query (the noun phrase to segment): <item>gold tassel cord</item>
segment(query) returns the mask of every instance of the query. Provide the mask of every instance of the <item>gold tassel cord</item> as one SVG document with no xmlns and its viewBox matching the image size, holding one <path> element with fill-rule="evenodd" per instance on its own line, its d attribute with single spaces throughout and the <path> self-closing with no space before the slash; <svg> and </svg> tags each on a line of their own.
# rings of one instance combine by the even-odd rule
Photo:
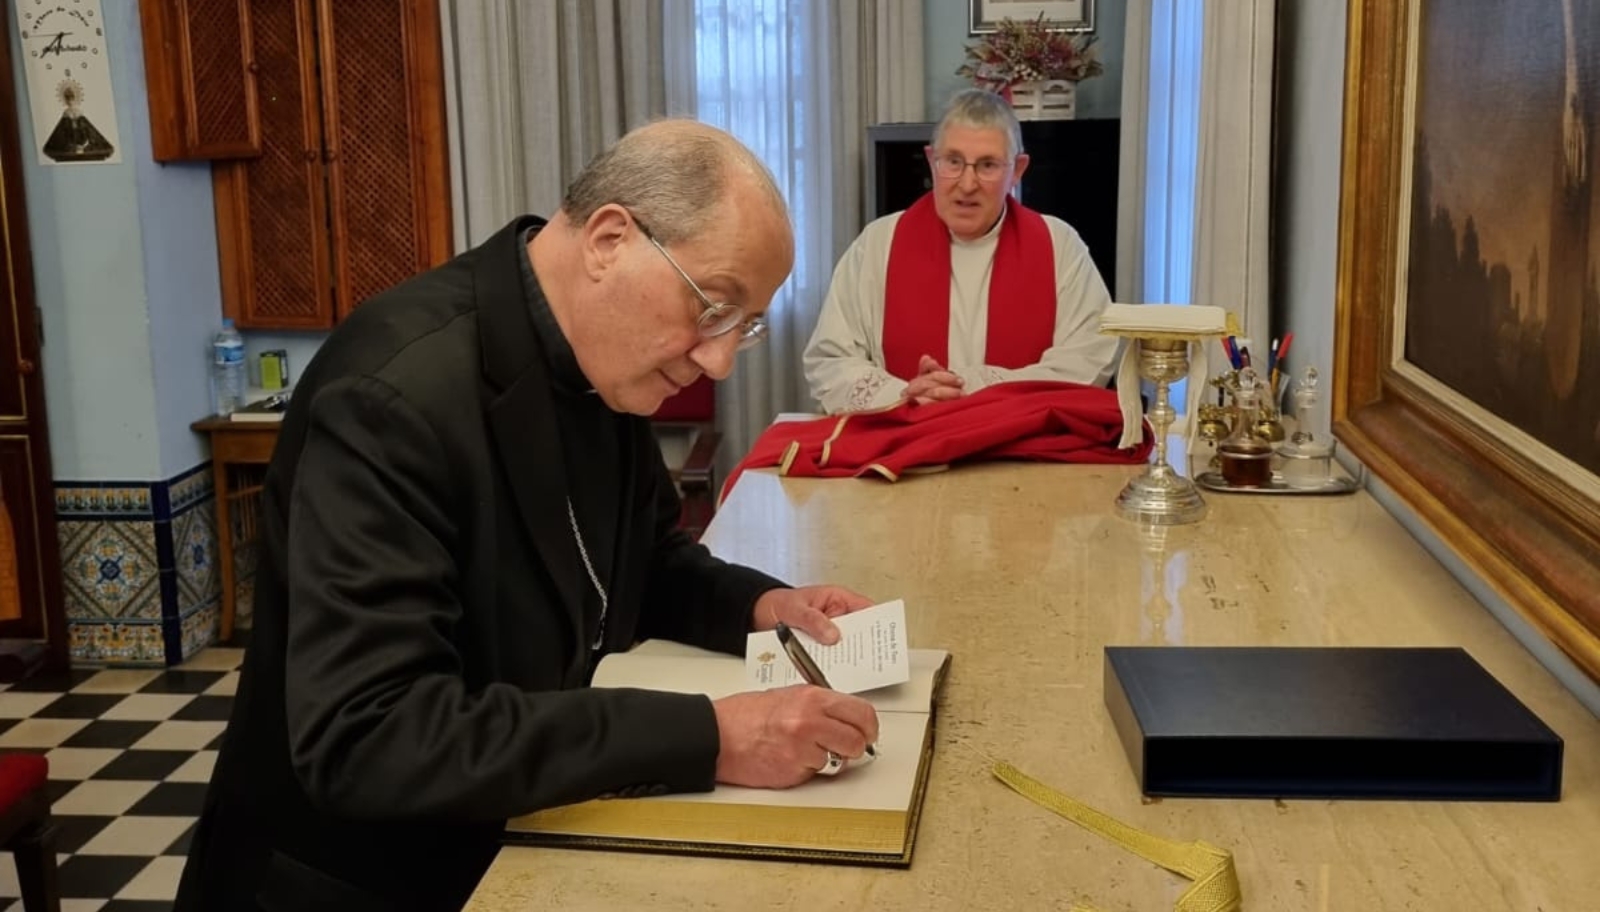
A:
<svg viewBox="0 0 1600 912">
<path fill-rule="evenodd" d="M 1144 832 L 1083 804 L 1019 771 L 1008 763 L 997 761 L 992 770 L 995 777 L 1022 796 L 1145 859 L 1193 882 L 1177 899 L 1175 912 L 1241 912 L 1242 896 L 1232 854 L 1202 841 L 1180 843 Z"/>
</svg>

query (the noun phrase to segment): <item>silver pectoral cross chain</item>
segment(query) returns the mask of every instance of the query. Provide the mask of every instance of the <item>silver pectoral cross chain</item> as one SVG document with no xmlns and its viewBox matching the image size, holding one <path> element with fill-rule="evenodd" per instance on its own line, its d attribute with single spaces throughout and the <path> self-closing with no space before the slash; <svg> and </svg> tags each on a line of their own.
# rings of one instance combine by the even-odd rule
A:
<svg viewBox="0 0 1600 912">
<path fill-rule="evenodd" d="M 608 609 L 608 595 L 593 566 L 577 521 L 574 508 L 569 496 L 566 500 L 567 511 L 572 532 L 583 564 L 589 578 L 600 600 L 601 610 L 596 636 L 591 645 L 591 651 L 598 651 L 601 647 L 604 639 Z"/>
</svg>

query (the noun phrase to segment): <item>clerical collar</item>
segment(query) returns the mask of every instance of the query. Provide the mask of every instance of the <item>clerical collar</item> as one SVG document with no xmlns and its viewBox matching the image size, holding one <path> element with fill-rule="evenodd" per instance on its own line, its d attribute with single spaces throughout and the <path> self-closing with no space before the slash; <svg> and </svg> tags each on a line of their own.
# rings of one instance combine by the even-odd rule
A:
<svg viewBox="0 0 1600 912">
<path fill-rule="evenodd" d="M 1000 217 L 989 230 L 979 237 L 971 240 L 964 240 L 951 233 L 951 240 L 954 245 L 972 247 L 989 245 L 994 243 L 1009 211 L 1010 205 L 1009 201 L 1003 209 Z"/>
<path fill-rule="evenodd" d="M 527 247 L 543 223 L 529 227 L 522 235 L 518 255 L 525 299 L 555 386 L 565 392 L 582 393 L 593 392 L 593 387 L 581 370 L 573 350 L 557 322 L 533 270 Z"/>
</svg>

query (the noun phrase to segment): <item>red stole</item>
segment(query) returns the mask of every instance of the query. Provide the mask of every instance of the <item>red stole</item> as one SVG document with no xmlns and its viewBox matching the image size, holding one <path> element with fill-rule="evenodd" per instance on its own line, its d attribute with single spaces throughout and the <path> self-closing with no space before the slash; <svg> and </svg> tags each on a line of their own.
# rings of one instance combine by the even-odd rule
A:
<svg viewBox="0 0 1600 912">
<path fill-rule="evenodd" d="M 861 477 L 876 474 L 893 482 L 914 469 L 964 462 L 1018 460 L 1089 464 L 1143 464 L 1153 448 L 1153 435 L 1147 429 L 1141 443 L 1130 449 L 1118 449 L 1124 422 L 1116 391 L 1061 381 L 1022 381 L 994 385 L 955 400 L 919 405 L 904 402 L 887 410 L 773 424 L 762 434 L 723 485 L 719 503 L 746 470 L 778 465 L 780 475 L 812 477 Z"/>
<path fill-rule="evenodd" d="M 915 377 L 921 355 L 929 355 L 948 367 L 952 240 L 946 225 L 938 218 L 931 191 L 906 210 L 897 222 L 888 257 L 882 344 L 887 372 L 908 381 Z M 1053 242 L 1043 217 L 1012 199 L 1007 199 L 1008 211 L 1002 222 L 990 276 L 985 363 L 1004 368 L 1018 368 L 1037 363 L 1053 342 L 1057 304 Z"/>
</svg>

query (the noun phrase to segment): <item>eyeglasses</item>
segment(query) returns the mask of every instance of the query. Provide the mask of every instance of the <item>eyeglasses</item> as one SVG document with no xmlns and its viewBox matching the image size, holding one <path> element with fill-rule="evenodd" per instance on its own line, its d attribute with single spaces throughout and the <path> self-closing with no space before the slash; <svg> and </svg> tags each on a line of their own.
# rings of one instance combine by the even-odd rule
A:
<svg viewBox="0 0 1600 912">
<path fill-rule="evenodd" d="M 742 351 L 758 344 L 767 337 L 768 327 L 765 318 L 758 316 L 745 319 L 743 307 L 725 302 L 713 301 L 688 275 L 655 237 L 645 224 L 634 215 L 634 220 L 647 240 L 655 247 L 690 288 L 703 309 L 697 321 L 697 329 L 702 338 L 711 339 L 723 336 L 737 329 L 739 333 L 737 349 Z"/>
<path fill-rule="evenodd" d="M 979 181 L 990 183 L 1000 180 L 1011 162 L 992 158 L 985 158 L 970 163 L 960 156 L 953 154 L 944 154 L 933 158 L 933 167 L 936 174 L 942 179 L 959 179 L 968 167 L 972 167 Z"/>
</svg>

